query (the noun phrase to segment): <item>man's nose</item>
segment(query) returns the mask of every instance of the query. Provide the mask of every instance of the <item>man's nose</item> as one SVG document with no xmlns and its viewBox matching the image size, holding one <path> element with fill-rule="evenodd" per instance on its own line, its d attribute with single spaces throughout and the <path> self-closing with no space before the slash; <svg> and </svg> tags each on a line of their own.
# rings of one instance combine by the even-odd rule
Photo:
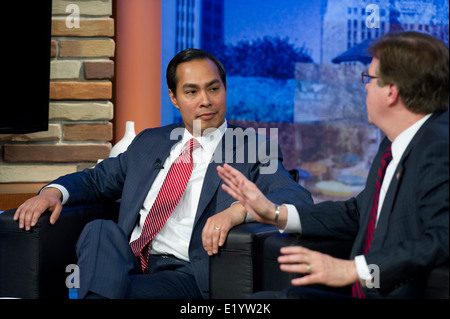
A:
<svg viewBox="0 0 450 319">
<path fill-rule="evenodd" d="M 211 101 L 209 95 L 207 91 L 202 91 L 201 96 L 201 106 L 205 106 L 206 107 L 211 105 Z"/>
</svg>

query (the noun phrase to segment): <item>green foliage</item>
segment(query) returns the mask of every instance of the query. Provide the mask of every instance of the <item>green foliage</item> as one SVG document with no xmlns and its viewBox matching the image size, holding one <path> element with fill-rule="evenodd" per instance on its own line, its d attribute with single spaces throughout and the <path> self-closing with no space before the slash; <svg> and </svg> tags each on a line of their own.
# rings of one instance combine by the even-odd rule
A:
<svg viewBox="0 0 450 319">
<path fill-rule="evenodd" d="M 234 45 L 223 45 L 212 50 L 212 53 L 218 57 L 222 62 L 227 71 L 227 75 L 236 76 L 236 75 L 248 77 L 264 77 L 282 79 L 291 79 L 295 77 L 295 62 L 313 63 L 312 60 L 304 46 L 299 49 L 290 44 L 288 38 L 282 39 L 278 37 L 265 37 L 259 38 L 251 42 L 247 41 L 241 41 Z"/>
</svg>

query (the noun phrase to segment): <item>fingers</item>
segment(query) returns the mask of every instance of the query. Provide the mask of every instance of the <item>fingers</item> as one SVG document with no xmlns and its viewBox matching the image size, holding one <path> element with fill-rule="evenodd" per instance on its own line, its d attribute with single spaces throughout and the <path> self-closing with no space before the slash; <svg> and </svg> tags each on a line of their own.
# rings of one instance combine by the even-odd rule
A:
<svg viewBox="0 0 450 319">
<path fill-rule="evenodd" d="M 310 264 L 306 263 L 299 263 L 297 264 L 281 264 L 280 267 L 281 270 L 286 272 L 295 273 L 305 274 L 312 273 L 312 267 Z"/>
<path fill-rule="evenodd" d="M 50 217 L 50 223 L 54 224 L 59 217 L 62 207 L 61 202 L 57 200 L 53 200 L 43 197 L 36 196 L 28 200 L 21 205 L 16 211 L 13 218 L 14 220 L 19 222 L 19 228 L 24 229 L 28 231 L 37 224 L 39 218 L 47 209 L 53 212 Z"/>
<path fill-rule="evenodd" d="M 287 246 L 281 248 L 280 251 L 283 255 L 299 254 L 303 254 L 305 255 L 314 253 L 315 252 L 307 248 L 300 246 Z"/>
<path fill-rule="evenodd" d="M 46 209 L 42 209 L 37 201 L 31 199 L 28 200 L 17 209 L 14 216 L 14 220 L 19 221 L 19 228 L 23 229 L 28 230 L 35 226 L 40 216 Z"/>
<path fill-rule="evenodd" d="M 240 173 L 240 172 L 229 165 L 224 163 L 223 167 L 219 166 L 217 168 L 219 176 L 224 180 L 224 181 L 232 190 L 237 191 L 239 190 L 239 186 L 246 181 L 246 177 Z"/>
<path fill-rule="evenodd" d="M 209 219 L 202 231 L 202 239 L 204 248 L 210 257 L 211 256 L 218 253 L 219 247 L 223 246 L 227 236 L 228 232 L 228 227 L 222 224 L 215 224 L 213 220 Z"/>
<path fill-rule="evenodd" d="M 244 202 L 245 199 L 240 192 L 236 191 L 228 186 L 229 185 L 223 184 L 222 185 L 222 189 L 226 192 L 232 197 L 236 200 L 240 202 Z"/>
<path fill-rule="evenodd" d="M 51 224 L 55 224 L 59 217 L 62 209 L 62 205 L 58 203 L 57 204 L 53 210 L 51 215 L 50 218 L 50 222 Z"/>
<path fill-rule="evenodd" d="M 291 284 L 296 286 L 314 284 L 320 282 L 320 275 L 315 271 L 314 266 L 308 263 L 300 263 L 296 264 L 280 264 L 280 269 L 285 272 L 301 274 L 305 275 L 291 280 Z"/>
<path fill-rule="evenodd" d="M 268 200 L 258 187 L 240 172 L 228 164 L 224 164 L 223 167 L 218 166 L 217 168 L 219 176 L 223 179 L 226 184 L 222 184 L 222 189 L 239 202 L 245 207 L 247 211 L 256 221 L 275 225 L 276 221 L 274 220 L 275 208 L 275 204 Z M 280 219 L 278 226 L 283 227 L 285 226 L 285 219 L 282 223 Z"/>
<path fill-rule="evenodd" d="M 283 255 L 279 256 L 278 261 L 280 264 L 280 269 L 285 272 L 303 274 L 308 274 L 308 275 L 297 278 L 292 279 L 291 284 L 296 285 L 305 285 L 317 282 L 317 279 L 315 275 L 315 271 L 313 263 L 313 258 L 314 252 L 306 248 L 299 246 L 291 246 L 287 247 L 283 247 L 280 251 Z"/>
<path fill-rule="evenodd" d="M 297 286 L 315 284 L 328 284 L 326 280 L 326 275 L 327 271 L 323 268 L 323 263 L 327 256 L 319 252 L 313 251 L 301 246 L 291 246 L 287 247 L 283 247 L 280 251 L 282 254 L 278 259 L 282 271 L 304 275 L 302 276 L 291 280 L 291 284 Z"/>
<path fill-rule="evenodd" d="M 260 198 L 264 197 L 260 191 L 255 184 L 250 181 L 240 172 L 229 165 L 225 163 L 223 167 L 218 166 L 217 168 L 219 176 L 223 179 L 226 184 L 222 184 L 222 189 L 228 193 L 231 196 L 237 200 L 244 203 L 247 201 L 254 202 Z"/>
<path fill-rule="evenodd" d="M 349 285 L 355 282 L 359 279 L 358 273 L 356 269 L 356 265 L 354 260 L 339 259 L 323 253 L 315 251 L 299 246 L 293 246 L 289 247 L 284 247 L 280 250 L 282 254 L 278 259 L 282 271 L 293 273 L 304 274 L 304 276 L 294 279 L 290 282 L 294 285 L 322 284 L 334 287 L 341 287 Z"/>
<path fill-rule="evenodd" d="M 202 240 L 205 251 L 210 255 L 217 254 L 219 249 L 225 242 L 228 234 L 230 230 L 235 226 L 243 223 L 247 214 L 246 210 L 241 203 L 237 203 L 232 205 L 228 208 L 208 218 L 202 231 Z"/>
<path fill-rule="evenodd" d="M 291 282 L 291 284 L 295 286 L 299 286 L 315 284 L 320 282 L 320 278 L 317 276 L 313 274 L 305 276 L 304 276 L 292 279 Z"/>
<path fill-rule="evenodd" d="M 277 258 L 280 264 L 304 264 L 305 266 L 310 264 L 312 260 L 311 255 L 312 251 L 306 248 L 299 246 L 291 246 L 287 247 L 284 247 L 279 251 L 283 254 Z M 304 273 L 309 272 L 303 267 L 298 268 L 300 269 L 294 267 L 290 267 L 290 265 L 286 265 L 286 269 L 304 270 L 301 272 Z"/>
</svg>

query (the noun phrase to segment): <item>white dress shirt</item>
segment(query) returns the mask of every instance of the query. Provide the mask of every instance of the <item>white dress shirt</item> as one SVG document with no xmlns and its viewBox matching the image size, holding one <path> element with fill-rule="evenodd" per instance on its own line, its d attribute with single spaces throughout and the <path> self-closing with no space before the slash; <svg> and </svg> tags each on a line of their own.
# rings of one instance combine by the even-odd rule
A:
<svg viewBox="0 0 450 319">
<path fill-rule="evenodd" d="M 193 151 L 193 159 L 194 165 L 192 173 L 185 190 L 179 202 L 161 230 L 152 241 L 151 254 L 170 254 L 182 260 L 189 261 L 189 256 L 188 252 L 193 226 L 205 175 L 212 156 L 227 127 L 226 120 L 218 129 L 208 135 L 197 138 L 201 146 Z M 193 137 L 187 130 L 184 130 L 184 135 L 180 142 L 176 143 L 172 149 L 169 155 L 163 164 L 164 169 L 161 169 L 154 181 L 140 211 L 140 217 L 132 233 L 130 242 L 136 239 L 140 236 L 146 218 L 166 177 L 169 169 L 172 164 L 181 153 L 185 147 L 186 143 Z"/>
</svg>

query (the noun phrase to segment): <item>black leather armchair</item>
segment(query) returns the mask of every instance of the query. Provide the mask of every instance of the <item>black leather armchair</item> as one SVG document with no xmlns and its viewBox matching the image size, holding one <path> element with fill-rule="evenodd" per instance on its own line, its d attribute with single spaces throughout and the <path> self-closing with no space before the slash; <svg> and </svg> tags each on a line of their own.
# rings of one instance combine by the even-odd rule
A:
<svg viewBox="0 0 450 319">
<path fill-rule="evenodd" d="M 12 219 L 16 209 L 11 209 L 0 214 L 0 297 L 13 297 L 30 299 L 41 298 L 68 298 L 68 289 L 65 283 L 66 278 L 70 273 L 66 273 L 66 267 L 77 262 L 75 251 L 75 245 L 82 230 L 89 221 L 96 219 L 116 219 L 118 215 L 118 203 L 104 203 L 69 207 L 64 207 L 56 224 L 52 226 L 49 221 L 50 212 L 46 212 L 41 216 L 36 225 L 28 232 L 18 227 L 18 223 Z"/>
<path fill-rule="evenodd" d="M 68 290 L 65 282 L 70 273 L 66 268 L 69 264 L 76 264 L 75 245 L 79 235 L 86 224 L 90 221 L 98 218 L 117 220 L 119 203 L 101 203 L 68 207 L 64 207 L 56 225 L 49 224 L 50 212 L 43 213 L 36 226 L 28 232 L 19 228 L 17 222 L 13 221 L 14 209 L 6 211 L 0 215 L 0 297 L 39 298 L 68 298 Z M 276 260 L 280 247 L 288 244 L 293 240 L 297 240 L 296 236 L 287 237 L 278 235 L 275 227 L 258 223 L 251 223 L 238 226 L 231 231 L 225 244 L 218 255 L 211 258 L 210 269 L 211 298 L 245 298 L 254 292 L 267 289 L 282 289 L 288 286 L 291 276 L 279 271 Z M 314 249 L 326 243 L 309 241 Z M 348 254 L 348 247 L 343 244 L 341 256 Z"/>
<path fill-rule="evenodd" d="M 301 245 L 310 249 L 320 251 L 341 258 L 349 258 L 352 242 L 327 238 L 301 238 L 297 235 L 291 234 L 280 234 L 275 227 L 256 223 L 251 223 L 238 226 L 231 231 L 225 244 L 220 250 L 218 254 L 212 257 L 210 262 L 211 270 L 210 278 L 211 298 L 217 299 L 245 298 L 255 292 L 267 290 L 280 291 L 290 286 L 290 281 L 297 275 L 281 272 L 277 259 L 280 254 L 280 248 L 293 245 Z M 350 287 L 340 288 L 331 288 L 320 285 L 315 285 L 310 288 L 315 288 L 350 294 Z"/>
<path fill-rule="evenodd" d="M 94 219 L 117 219 L 118 203 L 101 203 L 64 208 L 58 221 L 54 226 L 49 223 L 49 211 L 43 214 L 35 227 L 29 231 L 21 230 L 13 219 L 15 209 L 6 211 L 0 214 L 0 297 L 37 298 L 68 298 L 69 294 L 65 282 L 70 273 L 65 271 L 69 264 L 76 264 L 75 244 L 85 224 Z M 255 223 L 250 223 L 237 226 L 231 230 L 225 243 L 218 254 L 210 259 L 210 274 L 211 298 L 245 298 L 255 292 L 263 290 L 281 290 L 289 286 L 293 275 L 281 272 L 276 261 L 281 247 L 289 245 L 300 245 L 342 258 L 349 258 L 351 243 L 328 238 L 301 238 L 295 235 L 282 235 L 272 226 Z M 432 298 L 449 298 L 449 264 L 431 271 L 425 297 Z M 348 287 L 337 290 L 343 292 L 348 292 Z M 320 289 L 331 289 L 319 286 Z"/>
</svg>

